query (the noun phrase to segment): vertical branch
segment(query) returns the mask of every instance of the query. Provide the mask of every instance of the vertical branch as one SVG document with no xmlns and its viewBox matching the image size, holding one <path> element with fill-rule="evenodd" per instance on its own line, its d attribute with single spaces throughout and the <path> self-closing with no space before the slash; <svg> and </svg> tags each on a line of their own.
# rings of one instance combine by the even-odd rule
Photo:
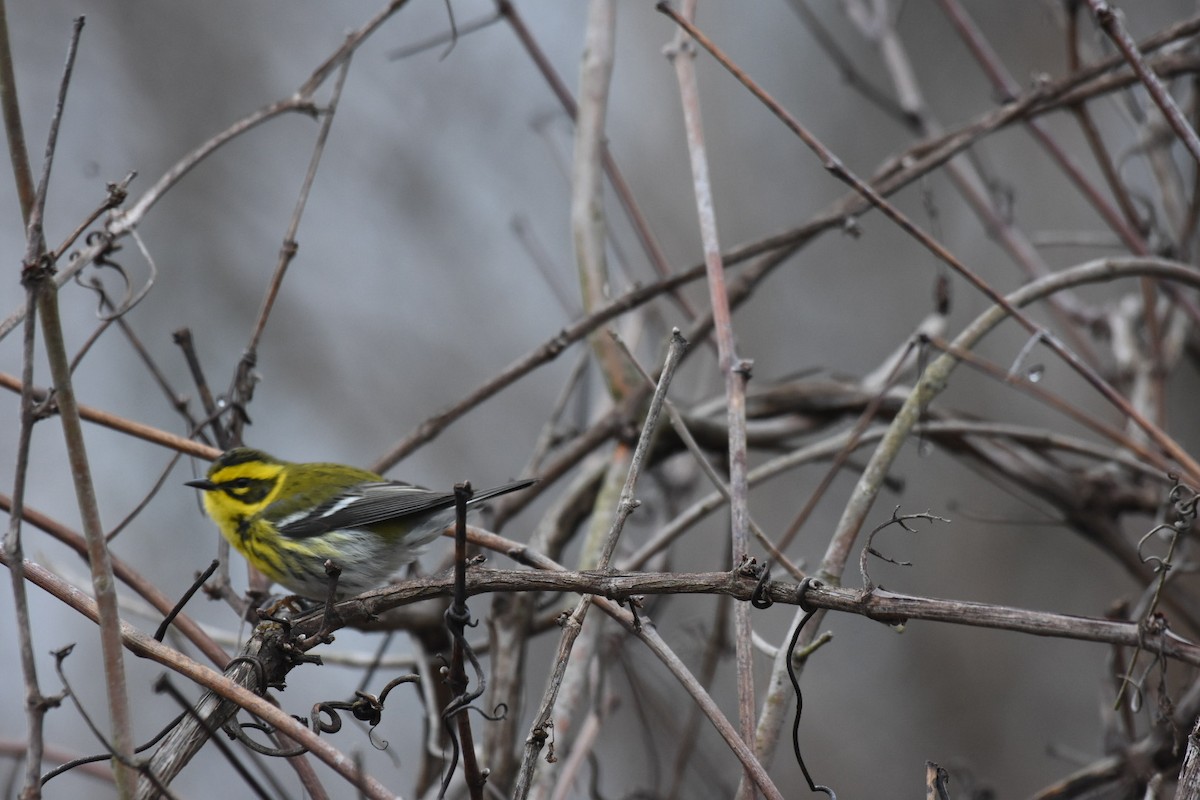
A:
<svg viewBox="0 0 1200 800">
<path fill-rule="evenodd" d="M 603 158 L 605 124 L 614 58 L 616 7 L 614 0 L 589 0 L 580 76 L 571 180 L 571 229 L 584 312 L 592 313 L 606 303 L 610 282 L 606 250 L 608 230 L 604 204 Z M 561 694 L 564 700 L 559 711 L 559 730 L 564 731 L 583 693 L 588 663 L 592 660 L 600 629 L 594 625 L 585 633 L 582 626 L 591 604 L 590 595 L 582 597 L 564 626 L 550 682 L 545 691 L 540 711 L 526 746 L 514 790 L 514 797 L 548 797 L 552 776 L 544 770 L 533 784 L 533 764 L 541 745 L 537 731 L 546 732 L 554 723 L 552 715 Z M 596 499 L 592 520 L 580 558 L 583 565 L 593 564 L 604 540 L 606 514 L 621 476 L 631 471 L 629 446 L 620 443 L 611 453 L 604 487 Z M 630 393 L 631 382 L 624 373 L 624 364 L 610 338 L 595 330 L 589 336 L 589 346 L 599 366 L 611 397 L 618 402 Z"/>
<path fill-rule="evenodd" d="M 114 748 L 114 772 L 119 796 L 128 797 L 132 791 L 133 773 L 126 765 L 131 763 L 134 746 L 125 677 L 115 583 L 83 438 L 79 407 L 74 394 L 58 303 L 57 290 L 53 277 L 54 266 L 47 255 L 42 223 L 48 185 L 68 88 L 83 24 L 83 17 L 75 19 L 55 108 L 48 134 L 43 166 L 27 226 L 27 246 L 23 268 L 22 280 L 41 318 L 43 339 L 52 377 L 77 500 L 88 545 L 88 553 L 99 616 L 103 661 Z"/>
<path fill-rule="evenodd" d="M 604 207 L 604 188 L 602 162 L 605 122 L 613 63 L 616 16 L 615 0 L 590 0 L 580 76 L 580 99 L 576 129 L 572 175 L 571 226 L 584 310 L 589 314 L 604 305 L 610 283 L 606 253 L 607 222 Z M 588 339 L 612 395 L 618 399 L 628 394 L 630 382 L 624 377 L 624 364 L 612 342 L 600 332 L 594 332 Z"/>
<path fill-rule="evenodd" d="M 3 116 L 11 165 L 13 170 L 17 195 L 24 220 L 28 222 L 34 202 L 35 191 L 19 107 L 15 76 L 13 71 L 11 45 L 8 30 L 5 2 L 0 0 L 0 112 Z"/>
<path fill-rule="evenodd" d="M 34 289 L 42 322 L 42 333 L 55 389 L 55 398 L 59 411 L 83 529 L 87 540 L 93 587 L 99 611 L 102 653 L 116 760 L 114 767 L 119 795 L 129 796 L 133 774 L 125 766 L 133 755 L 133 740 L 120 634 L 120 621 L 113 572 L 88 461 L 77 402 L 73 391 L 57 296 L 47 274 L 43 280 L 35 279 Z"/>
<path fill-rule="evenodd" d="M 20 420 L 10 521 L 3 544 L 4 553 L 12 561 L 10 568 L 24 688 L 27 723 L 27 746 L 25 754 L 25 779 L 21 794 L 22 800 L 34 800 L 41 797 L 40 784 L 41 762 L 44 749 L 44 716 L 48 707 L 38 684 L 25 580 L 21 531 L 29 450 L 34 419 L 33 408 L 33 362 L 35 333 L 36 297 L 32 291 L 27 291 L 20 408 Z M 35 206 L 35 192 L 19 108 L 4 1 L 0 0 L 0 102 L 17 193 L 24 222 L 28 225 Z"/>
<path fill-rule="evenodd" d="M 725 379 L 728 427 L 729 431 L 731 538 L 733 564 L 739 563 L 749 552 L 748 533 L 749 527 L 745 391 L 751 364 L 736 355 L 729 300 L 726 289 L 705 146 L 694 65 L 694 49 L 687 35 L 681 28 L 667 54 L 674 64 L 680 89 L 695 196 L 704 253 L 720 369 Z M 744 741 L 749 744 L 754 741 L 755 703 L 750 617 L 750 606 L 739 602 L 734 613 L 739 720 L 739 729 Z M 739 791 L 740 799 L 754 795 L 748 771 Z M 695 0 L 684 5 L 683 15 L 688 18 L 694 16 Z"/>
<path fill-rule="evenodd" d="M 23 354 L 23 374 L 16 465 L 9 526 L 3 545 L 4 552 L 11 561 L 10 576 L 12 580 L 21 664 L 24 681 L 27 724 L 27 747 L 25 755 L 25 780 L 20 800 L 34 800 L 41 796 L 41 764 L 44 745 L 44 716 L 50 706 L 40 690 L 38 682 L 25 580 L 21 534 L 21 523 L 24 511 L 24 495 L 32 430 L 34 422 L 33 367 L 35 332 L 36 300 L 33 291 L 27 294 L 27 308 Z"/>
<path fill-rule="evenodd" d="M 466 642 L 464 633 L 466 625 L 470 624 L 470 615 L 466 602 L 467 595 L 466 586 L 467 547 L 466 524 L 467 504 L 473 494 L 469 482 L 454 485 L 456 517 L 455 538 L 454 594 L 452 603 L 445 613 L 446 623 L 452 638 L 451 659 L 448 683 L 453 697 L 446 711 L 455 717 L 459 744 L 462 754 L 465 780 L 472 800 L 482 800 L 486 778 L 481 772 L 477 761 L 467 705 L 474 697 L 468 694 L 469 681 L 465 670 Z M 483 691 L 482 687 L 475 692 L 476 696 Z"/>
<path fill-rule="evenodd" d="M 618 167 L 605 140 L 600 141 L 602 164 L 618 200 L 622 206 L 651 264 L 660 278 L 666 278 L 672 272 L 666 256 L 650 228 L 649 223 L 634 199 L 631 188 Z M 497 0 L 498 13 L 506 19 L 523 47 L 568 116 L 577 124 L 579 119 L 579 106 L 546 55 L 531 34 L 523 19 L 509 0 Z M 695 315 L 686 298 L 673 288 L 670 295 L 686 316 L 690 319 Z"/>
</svg>

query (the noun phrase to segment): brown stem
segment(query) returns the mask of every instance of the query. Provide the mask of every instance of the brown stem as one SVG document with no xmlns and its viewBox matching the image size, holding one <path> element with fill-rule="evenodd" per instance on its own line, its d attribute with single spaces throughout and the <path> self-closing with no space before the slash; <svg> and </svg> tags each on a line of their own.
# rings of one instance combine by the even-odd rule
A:
<svg viewBox="0 0 1200 800">
<path fill-rule="evenodd" d="M 751 362 L 740 358 L 736 352 L 730 307 L 718 235 L 694 62 L 694 50 L 688 37 L 681 29 L 666 52 L 674 64 L 683 109 L 684 123 L 705 264 L 714 331 L 718 347 L 718 363 L 725 382 L 726 411 L 728 423 L 729 482 L 731 517 L 730 542 L 735 565 L 749 556 L 749 528 L 745 388 L 750 376 Z M 734 630 L 739 726 L 743 741 L 750 745 L 754 742 L 755 700 L 750 607 L 740 603 L 734 610 Z M 753 797 L 752 776 L 747 768 L 738 796 L 739 800 Z M 684 15 L 690 18 L 695 12 L 695 2 L 685 0 Z"/>
</svg>

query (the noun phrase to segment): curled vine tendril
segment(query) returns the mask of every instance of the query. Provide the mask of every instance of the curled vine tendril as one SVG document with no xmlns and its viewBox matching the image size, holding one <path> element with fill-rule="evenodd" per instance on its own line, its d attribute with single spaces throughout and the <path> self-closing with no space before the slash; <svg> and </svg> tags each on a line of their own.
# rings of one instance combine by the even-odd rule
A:
<svg viewBox="0 0 1200 800">
<path fill-rule="evenodd" d="M 374 731 L 381 722 L 386 698 L 394 687 L 408 683 L 419 683 L 420 677 L 414 673 L 395 678 L 386 685 L 378 697 L 362 691 L 356 691 L 354 701 L 326 701 L 315 704 L 312 709 L 310 726 L 316 734 L 327 733 L 333 734 L 340 731 L 343 723 L 338 711 L 348 711 L 355 719 L 367 723 L 369 727 L 368 736 L 375 749 L 384 750 L 389 746 L 387 740 L 377 739 Z"/>
</svg>

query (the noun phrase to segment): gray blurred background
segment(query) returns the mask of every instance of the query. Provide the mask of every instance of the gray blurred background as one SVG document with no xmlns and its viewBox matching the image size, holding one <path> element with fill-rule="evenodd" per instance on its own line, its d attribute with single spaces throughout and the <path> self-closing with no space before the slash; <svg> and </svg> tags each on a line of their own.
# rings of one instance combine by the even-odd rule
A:
<svg viewBox="0 0 1200 800">
<path fill-rule="evenodd" d="M 394 61 L 392 50 L 447 31 L 443 2 L 413 0 L 357 52 L 298 238 L 300 247 L 263 339 L 247 442 L 290 459 L 371 463 L 416 425 L 554 334 L 579 313 L 563 306 L 511 226 L 520 218 L 544 248 L 559 284 L 578 297 L 569 221 L 570 124 L 505 23 L 466 36 L 442 59 L 442 47 Z M 8 11 L 30 152 L 40 155 L 73 16 L 88 15 L 50 187 L 46 238 L 55 244 L 104 197 L 104 184 L 136 169 L 133 198 L 198 144 L 256 108 L 290 94 L 380 2 L 204 2 L 17 0 Z M 920 796 L 927 758 L 951 769 L 956 793 L 984 785 L 1003 797 L 1025 796 L 1100 755 L 1106 651 L 1097 645 L 914 622 L 902 635 L 858 617 L 829 616 L 824 624 L 836 637 L 804 672 L 806 762 L 844 798 Z M 292 114 L 241 137 L 199 166 L 156 206 L 138 229 L 159 267 L 157 284 L 127 319 L 178 390 L 195 395 L 171 332 L 189 326 L 211 382 L 223 390 L 248 338 L 309 158 L 318 123 Z M 883 537 L 881 547 L 914 568 L 875 567 L 875 578 L 895 590 L 1095 616 L 1140 588 L 1095 548 L 1051 525 L 1037 507 L 935 451 L 921 456 L 914 444 L 897 466 L 905 494 L 881 498 L 871 519 L 883 521 L 895 503 L 948 516 L 954 524 Z M 789 262 L 734 317 L 740 355 L 754 359 L 755 386 L 814 368 L 856 377 L 876 367 L 932 308 L 935 259 L 877 215 L 867 215 L 859 239 L 828 233 Z M 675 269 L 698 262 L 701 254 L 675 76 L 660 50 L 675 31 L 647 2 L 621 5 L 608 132 L 613 152 Z M 806 149 L 708 57 L 697 65 L 721 239 L 726 247 L 797 225 L 844 192 Z M 752 75 L 864 176 L 914 141 L 910 133 L 850 90 L 785 1 L 701 4 L 699 22 Z M 433 487 L 465 479 L 487 486 L 518 475 L 582 346 L 578 346 L 477 409 L 389 473 Z M 183 461 L 148 508 L 114 542 L 113 551 L 175 595 L 214 555 L 216 535 L 183 482 L 205 467 Z M 685 700 L 655 659 L 632 641 L 622 651 L 641 688 L 627 692 L 599 748 L 603 796 L 662 792 L 673 753 L 670 740 L 613 730 L 643 731 L 647 686 L 669 704 Z M 933 3 L 911 2 L 898 24 L 932 111 L 949 126 L 993 107 L 994 94 Z M 1019 128 L 986 139 L 978 156 L 1013 192 L 1015 220 L 1028 231 L 1099 231 L 1102 225 Z M 75 373 L 80 402 L 181 434 L 186 430 L 122 335 L 110 329 Z M 966 3 L 1017 80 L 1066 71 L 1057 3 Z M 898 195 L 898 203 L 1002 291 L 1023 280 L 939 174 Z M 105 524 L 113 525 L 140 501 L 172 455 L 162 449 L 89 424 L 85 429 Z M 67 668 L 82 701 L 99 720 L 105 717 L 96 629 L 35 589 L 31 595 L 44 690 L 58 689 L 48 651 L 78 642 Z M 391 747 L 381 754 L 355 729 L 335 739 L 393 789 L 408 794 L 420 736 L 417 702 L 406 696 L 378 730 Z M 586 8 L 583 0 L 521 0 L 518 8 L 558 72 L 576 87 Z M 80 525 L 56 419 L 35 428 L 27 504 L 73 527 Z M 1030 424 L 1064 426 L 1061 417 L 963 371 L 941 403 Z M 9 589 L 0 600 L 0 740 L 22 740 L 25 729 Z M 809 467 L 767 484 L 751 495 L 752 513 L 769 533 L 784 528 L 825 469 Z M 293 671 L 283 703 L 291 713 L 352 692 L 360 672 L 327 665 Z M 24 242 L 15 195 L 0 190 L 1 314 L 24 302 L 17 278 Z M 665 638 L 687 659 L 700 653 L 712 600 L 675 598 L 659 614 Z M 816 3 L 816 11 L 865 76 L 885 89 L 891 86 L 876 54 L 833 3 Z M 128 657 L 140 741 L 178 711 L 147 688 L 163 669 Z M 682 406 L 719 395 L 723 385 L 710 349 L 698 346 L 671 391 Z M 739 769 L 707 725 L 701 739 L 708 765 L 691 776 L 695 795 L 728 796 Z M 838 480 L 793 548 L 794 559 L 817 562 L 853 479 Z M 86 587 L 87 567 L 74 554 L 27 526 L 26 555 Z M 181 797 L 215 796 L 229 771 L 209 748 L 173 784 Z M 96 326 L 94 295 L 73 285 L 60 293 L 72 353 Z M 47 717 L 47 741 L 75 754 L 100 751 L 72 709 Z M 1195 11 L 1194 2 L 1129 3 L 1129 26 L 1140 36 Z M 721 569 L 720 514 L 673 562 L 680 569 Z M 0 492 L 12 487 L 19 398 L 5 391 L 0 408 Z M 630 264 L 614 295 L 653 273 L 612 203 L 615 237 Z M 668 327 L 684 324 L 675 306 L 663 302 L 636 351 L 653 365 Z M 981 296 L 955 281 L 950 335 L 987 306 Z M 110 786 L 68 775 L 47 785 L 47 797 L 108 796 Z M 667 515 L 649 488 L 627 542 L 642 542 Z M 188 612 L 222 630 L 241 635 L 226 606 L 197 598 Z M 776 644 L 792 614 L 779 608 L 754 614 L 757 631 Z M 771 772 L 789 796 L 801 796 L 799 773 L 782 747 Z M 983 348 L 1002 364 L 1012 360 L 1024 338 L 1008 328 Z M 1076 127 L 1061 114 L 1046 123 L 1092 169 Z M 1171 428 L 1186 446 L 1193 437 L 1183 380 Z M 0 341 L 0 371 L 20 375 L 20 335 Z M 551 641 L 533 649 L 529 691 L 541 694 Z M 1113 250 L 1048 249 L 1051 265 L 1068 265 Z M 459 25 L 492 13 L 483 0 L 454 0 Z M 727 660 L 713 690 L 732 718 L 733 671 Z M 369 654 L 378 639 L 345 632 L 334 647 Z M 1046 385 L 1078 393 L 1077 379 L 1052 362 Z M 1117 151 L 1137 135 L 1115 116 L 1106 131 Z M 127 240 L 122 263 L 142 281 L 147 266 Z M 505 530 L 524 541 L 537 516 L 529 512 Z M 129 608 L 129 621 L 150 632 L 158 622 Z M 300 792 L 292 771 L 280 767 L 283 785 Z M 348 786 L 330 778 L 334 796 L 354 796 Z M 698 284 L 687 295 L 702 308 L 708 299 Z M 924 192 L 937 205 L 936 221 L 924 209 Z M 758 682 L 764 684 L 770 661 L 760 656 Z M 3 760 L 0 785 L 19 763 Z"/>
</svg>

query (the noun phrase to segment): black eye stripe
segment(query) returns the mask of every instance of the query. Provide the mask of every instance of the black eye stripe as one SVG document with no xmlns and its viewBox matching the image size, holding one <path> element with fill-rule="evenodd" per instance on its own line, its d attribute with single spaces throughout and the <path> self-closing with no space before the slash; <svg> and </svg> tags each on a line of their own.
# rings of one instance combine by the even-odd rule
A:
<svg viewBox="0 0 1200 800">
<path fill-rule="evenodd" d="M 232 498 L 244 503 L 251 504 L 261 502 L 270 494 L 278 479 L 256 479 L 241 477 L 223 482 L 218 486 L 222 491 Z"/>
</svg>

